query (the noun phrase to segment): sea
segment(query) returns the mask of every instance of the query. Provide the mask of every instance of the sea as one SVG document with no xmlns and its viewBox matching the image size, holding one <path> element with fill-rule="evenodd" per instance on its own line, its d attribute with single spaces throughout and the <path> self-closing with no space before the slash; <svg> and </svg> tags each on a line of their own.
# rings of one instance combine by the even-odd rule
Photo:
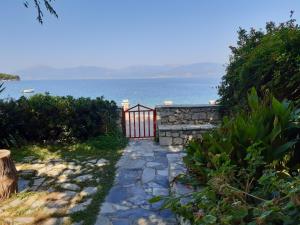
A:
<svg viewBox="0 0 300 225">
<path fill-rule="evenodd" d="M 220 79 L 198 78 L 158 78 L 156 79 L 126 79 L 96 80 L 32 80 L 10 81 L 6 81 L 4 85 L 6 89 L 0 95 L 1 100 L 10 98 L 17 99 L 22 95 L 29 97 L 34 94 L 47 92 L 52 95 L 65 96 L 70 95 L 76 97 L 87 97 L 94 98 L 103 96 L 106 100 L 113 100 L 120 106 L 123 100 L 128 100 L 131 105 L 140 104 L 152 107 L 163 104 L 166 101 L 171 101 L 175 104 L 208 104 L 210 100 L 216 100 L 219 98 L 217 88 L 220 82 Z M 34 89 L 34 93 L 28 94 L 24 94 L 22 91 L 26 89 Z"/>
</svg>

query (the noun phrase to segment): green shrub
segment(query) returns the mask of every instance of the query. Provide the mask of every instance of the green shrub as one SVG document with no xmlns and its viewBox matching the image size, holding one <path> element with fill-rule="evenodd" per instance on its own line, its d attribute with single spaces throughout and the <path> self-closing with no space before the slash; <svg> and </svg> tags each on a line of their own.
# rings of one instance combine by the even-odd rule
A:
<svg viewBox="0 0 300 225">
<path fill-rule="evenodd" d="M 223 106 L 231 110 L 235 108 L 245 107 L 247 104 L 247 92 L 252 86 L 257 89 L 259 96 L 263 96 L 266 91 L 271 92 L 278 100 L 288 99 L 300 104 L 300 28 L 293 19 L 277 26 L 272 22 L 266 24 L 266 31 L 252 29 L 248 32 L 241 28 L 238 33 L 237 47 L 230 47 L 232 52 L 229 63 L 226 70 L 226 74 L 222 77 L 222 82 L 219 88 L 220 102 Z"/>
<path fill-rule="evenodd" d="M 77 140 L 85 140 L 88 138 L 103 134 L 108 132 L 115 128 L 118 115 L 116 102 L 104 100 L 102 97 L 94 99 L 86 98 L 80 98 L 76 99 L 70 96 L 65 97 L 51 96 L 47 94 L 38 94 L 28 98 L 22 97 L 17 100 L 1 100 L 0 103 L 0 135 L 1 145 L 5 147 L 12 144 L 16 144 L 23 140 L 31 142 L 61 142 Z"/>
<path fill-rule="evenodd" d="M 245 165 L 243 159 L 246 157 L 248 148 L 253 145 L 258 146 L 264 149 L 262 155 L 266 163 L 271 163 L 276 160 L 281 161 L 287 152 L 294 151 L 296 143 L 299 142 L 299 110 L 294 109 L 293 104 L 285 101 L 280 102 L 275 98 L 269 95 L 260 101 L 255 90 L 253 88 L 248 96 L 248 105 L 249 111 L 242 111 L 235 115 L 235 117 L 231 119 L 224 117 L 222 126 L 214 131 L 213 132 L 204 134 L 203 140 L 198 144 L 196 144 L 196 158 L 204 159 L 210 156 L 207 154 L 219 154 L 224 152 L 229 155 L 231 160 L 242 166 Z M 192 143 L 188 149 L 188 153 L 194 152 L 193 145 Z M 190 165 L 199 165 L 195 162 Z"/>
<path fill-rule="evenodd" d="M 232 119 L 224 118 L 223 124 L 215 130 L 204 135 L 202 140 L 192 140 L 187 148 L 187 155 L 184 160 L 189 172 L 183 179 L 198 188 L 202 187 L 201 191 L 190 194 L 191 200 L 188 204 L 182 205 L 180 199 L 187 196 L 181 196 L 176 198 L 170 197 L 166 199 L 164 207 L 169 208 L 195 224 L 246 224 L 250 225 L 259 224 L 299 224 L 300 218 L 300 164 L 299 150 L 296 146 L 300 139 L 300 110 L 294 108 L 292 104 L 287 102 L 280 102 L 270 95 L 260 101 L 256 92 L 253 88 L 248 97 L 248 105 L 249 111 L 242 111 Z"/>
</svg>

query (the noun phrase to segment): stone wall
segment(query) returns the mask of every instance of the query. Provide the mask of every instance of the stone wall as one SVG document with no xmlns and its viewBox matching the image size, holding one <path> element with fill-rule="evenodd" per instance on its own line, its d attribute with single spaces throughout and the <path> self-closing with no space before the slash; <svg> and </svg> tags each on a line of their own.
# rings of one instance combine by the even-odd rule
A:
<svg viewBox="0 0 300 225">
<path fill-rule="evenodd" d="M 219 106 L 215 105 L 173 105 L 167 106 L 156 106 L 157 118 L 157 136 L 159 139 L 160 145 L 167 146 L 185 145 L 187 141 L 193 138 L 201 138 L 202 134 L 213 128 L 220 122 L 221 118 Z"/>
<path fill-rule="evenodd" d="M 196 125 L 200 124 L 204 124 L 208 123 L 215 124 L 219 123 L 221 117 L 219 111 L 219 105 L 172 105 L 168 106 L 162 105 L 160 106 L 156 106 L 157 116 L 157 125 L 170 125 L 191 124 Z"/>
<path fill-rule="evenodd" d="M 190 140 L 193 138 L 201 138 L 203 133 L 215 127 L 214 125 L 210 124 L 202 124 L 198 125 L 160 125 L 158 131 L 159 141 L 160 145 L 165 146 L 184 145 Z"/>
</svg>

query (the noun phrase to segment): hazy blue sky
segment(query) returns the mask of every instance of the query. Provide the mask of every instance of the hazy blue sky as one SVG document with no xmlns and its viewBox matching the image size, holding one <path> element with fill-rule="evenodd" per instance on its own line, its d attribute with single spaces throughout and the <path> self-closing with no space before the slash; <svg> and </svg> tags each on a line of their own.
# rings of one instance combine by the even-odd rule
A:
<svg viewBox="0 0 300 225">
<path fill-rule="evenodd" d="M 176 64 L 185 64 L 197 62 L 213 62 L 226 63 L 230 52 L 227 46 L 235 44 L 237 28 L 241 26 L 245 28 L 256 27 L 264 27 L 266 21 L 282 22 L 287 20 L 291 9 L 295 10 L 295 18 L 300 20 L 300 0 L 294 0 L 144 0 L 56 0 L 54 5 L 59 15 L 58 20 L 53 17 L 46 16 L 43 27 L 35 19 L 36 15 L 34 9 L 26 9 L 23 5 L 21 0 L 0 0 L 0 72 L 12 72 L 16 70 L 36 66 L 45 65 L 57 67 L 65 67 L 85 65 L 90 65 L 116 68 L 133 65 Z"/>
</svg>

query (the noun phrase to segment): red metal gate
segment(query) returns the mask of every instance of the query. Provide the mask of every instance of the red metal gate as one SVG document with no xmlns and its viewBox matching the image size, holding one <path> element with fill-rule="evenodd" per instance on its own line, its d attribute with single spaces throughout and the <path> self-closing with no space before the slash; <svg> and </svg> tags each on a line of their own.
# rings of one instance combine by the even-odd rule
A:
<svg viewBox="0 0 300 225">
<path fill-rule="evenodd" d="M 156 135 L 156 110 L 139 104 L 126 110 L 123 110 L 123 130 L 126 136 L 126 137 L 133 138 L 148 138 L 155 137 Z"/>
</svg>

